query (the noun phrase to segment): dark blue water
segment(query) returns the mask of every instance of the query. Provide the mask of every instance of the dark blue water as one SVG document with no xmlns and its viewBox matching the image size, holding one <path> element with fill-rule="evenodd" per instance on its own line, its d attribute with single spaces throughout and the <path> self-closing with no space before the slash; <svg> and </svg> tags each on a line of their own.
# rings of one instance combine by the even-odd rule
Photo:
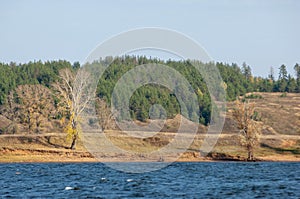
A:
<svg viewBox="0 0 300 199">
<path fill-rule="evenodd" d="M 7 197 L 14 198 L 300 198 L 300 163 L 265 163 L 175 163 L 161 170 L 149 173 L 133 174 L 129 174 L 114 170 L 100 163 L 52 164 L 0 164 L 0 195 L 3 199 Z"/>
</svg>

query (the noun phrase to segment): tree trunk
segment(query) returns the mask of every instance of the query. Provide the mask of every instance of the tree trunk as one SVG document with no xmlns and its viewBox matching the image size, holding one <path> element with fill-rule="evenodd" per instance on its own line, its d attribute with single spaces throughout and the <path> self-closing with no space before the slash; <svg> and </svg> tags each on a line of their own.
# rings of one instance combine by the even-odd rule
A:
<svg viewBox="0 0 300 199">
<path fill-rule="evenodd" d="M 29 109 L 27 112 L 28 116 L 27 114 L 28 128 L 28 132 L 31 133 L 32 125 L 31 117 L 31 113 Z"/>
<path fill-rule="evenodd" d="M 76 149 L 77 135 L 74 135 L 73 138 L 70 148 L 70 149 L 75 150 Z"/>
<path fill-rule="evenodd" d="M 251 153 L 252 152 L 248 151 L 248 156 L 247 160 L 250 161 L 251 161 Z"/>
<path fill-rule="evenodd" d="M 247 150 L 248 148 L 248 156 L 247 160 L 249 161 L 253 161 L 254 159 L 253 148 L 250 146 L 248 146 Z"/>
<path fill-rule="evenodd" d="M 72 145 L 71 143 L 70 149 L 75 150 L 76 148 L 76 144 L 78 136 L 77 127 L 77 123 L 73 118 L 72 123 L 73 134 L 74 132 L 73 136 Z"/>
</svg>

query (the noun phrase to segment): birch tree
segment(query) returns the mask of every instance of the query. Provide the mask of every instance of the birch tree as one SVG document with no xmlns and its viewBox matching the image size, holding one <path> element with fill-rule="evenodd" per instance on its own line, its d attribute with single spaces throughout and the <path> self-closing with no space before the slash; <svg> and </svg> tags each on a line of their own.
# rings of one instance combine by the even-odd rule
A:
<svg viewBox="0 0 300 199">
<path fill-rule="evenodd" d="M 68 137 L 71 138 L 71 144 L 70 149 L 76 149 L 76 144 L 79 138 L 81 130 L 80 117 L 85 109 L 89 106 L 89 103 L 93 97 L 93 88 L 91 85 L 91 78 L 90 73 L 84 70 L 79 69 L 76 74 L 70 70 L 66 68 L 67 69 L 62 69 L 59 73 L 60 80 L 53 84 L 54 89 L 58 92 L 59 96 L 59 106 L 62 110 L 60 111 L 66 113 L 64 118 L 68 120 L 65 129 L 65 133 L 66 131 Z"/>
</svg>

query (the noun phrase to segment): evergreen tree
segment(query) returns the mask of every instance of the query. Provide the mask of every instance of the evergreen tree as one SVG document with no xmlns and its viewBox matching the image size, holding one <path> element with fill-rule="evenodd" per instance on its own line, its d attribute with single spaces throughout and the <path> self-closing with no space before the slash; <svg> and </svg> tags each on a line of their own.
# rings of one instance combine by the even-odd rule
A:
<svg viewBox="0 0 300 199">
<path fill-rule="evenodd" d="M 274 68 L 272 67 L 270 67 L 270 72 L 268 76 L 268 77 L 273 83 L 275 81 L 274 70 Z"/>
<path fill-rule="evenodd" d="M 246 79 L 246 80 L 250 81 L 251 77 L 252 79 L 252 74 L 250 66 L 248 65 L 244 62 L 242 65 L 242 72 Z"/>
<path fill-rule="evenodd" d="M 288 75 L 286 67 L 284 64 L 282 64 L 279 69 L 278 87 L 279 91 L 282 92 L 283 92 L 287 91 L 288 79 Z"/>
<path fill-rule="evenodd" d="M 300 66 L 297 62 L 296 65 L 294 67 L 295 72 L 296 76 L 296 84 L 297 84 L 296 88 L 296 92 L 300 92 Z"/>
<path fill-rule="evenodd" d="M 288 75 L 288 80 L 287 91 L 291 93 L 294 92 L 296 92 L 297 87 L 297 83 L 295 79 L 290 75 Z"/>
</svg>

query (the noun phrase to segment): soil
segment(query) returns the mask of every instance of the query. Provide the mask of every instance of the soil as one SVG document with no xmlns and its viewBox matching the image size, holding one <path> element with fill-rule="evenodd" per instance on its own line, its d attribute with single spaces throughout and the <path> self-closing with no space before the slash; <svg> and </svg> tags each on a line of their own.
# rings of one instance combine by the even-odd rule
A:
<svg viewBox="0 0 300 199">
<path fill-rule="evenodd" d="M 127 137 L 113 137 L 119 133 L 113 131 L 105 133 L 110 135 L 110 139 L 117 143 L 117 145 L 127 151 L 130 150 L 139 155 L 131 155 L 113 152 L 114 151 L 104 151 L 97 155 L 97 158 L 92 154 L 87 151 L 82 143 L 78 142 L 76 150 L 68 149 L 69 143 L 65 141 L 65 134 L 50 134 L 42 136 L 28 135 L 0 135 L 0 162 L 89 162 L 131 162 L 166 161 L 164 162 L 174 161 L 174 156 L 179 158 L 175 161 L 184 162 L 237 161 L 247 161 L 246 151 L 237 144 L 237 136 L 225 134 L 221 135 L 213 151 L 205 156 L 201 155 L 199 147 L 203 141 L 204 135 L 197 135 L 194 140 L 190 148 L 183 153 L 179 154 L 171 154 L 162 158 L 161 156 L 151 157 L 147 155 L 150 151 L 155 151 L 166 145 L 167 140 L 172 140 L 174 135 L 169 133 L 163 133 L 155 139 L 143 139 L 143 143 L 138 139 L 131 139 Z M 300 161 L 300 153 L 299 140 L 297 136 L 292 137 L 276 138 L 270 136 L 262 139 L 263 143 L 255 150 L 256 161 Z M 129 141 L 130 145 L 126 145 Z"/>
</svg>

